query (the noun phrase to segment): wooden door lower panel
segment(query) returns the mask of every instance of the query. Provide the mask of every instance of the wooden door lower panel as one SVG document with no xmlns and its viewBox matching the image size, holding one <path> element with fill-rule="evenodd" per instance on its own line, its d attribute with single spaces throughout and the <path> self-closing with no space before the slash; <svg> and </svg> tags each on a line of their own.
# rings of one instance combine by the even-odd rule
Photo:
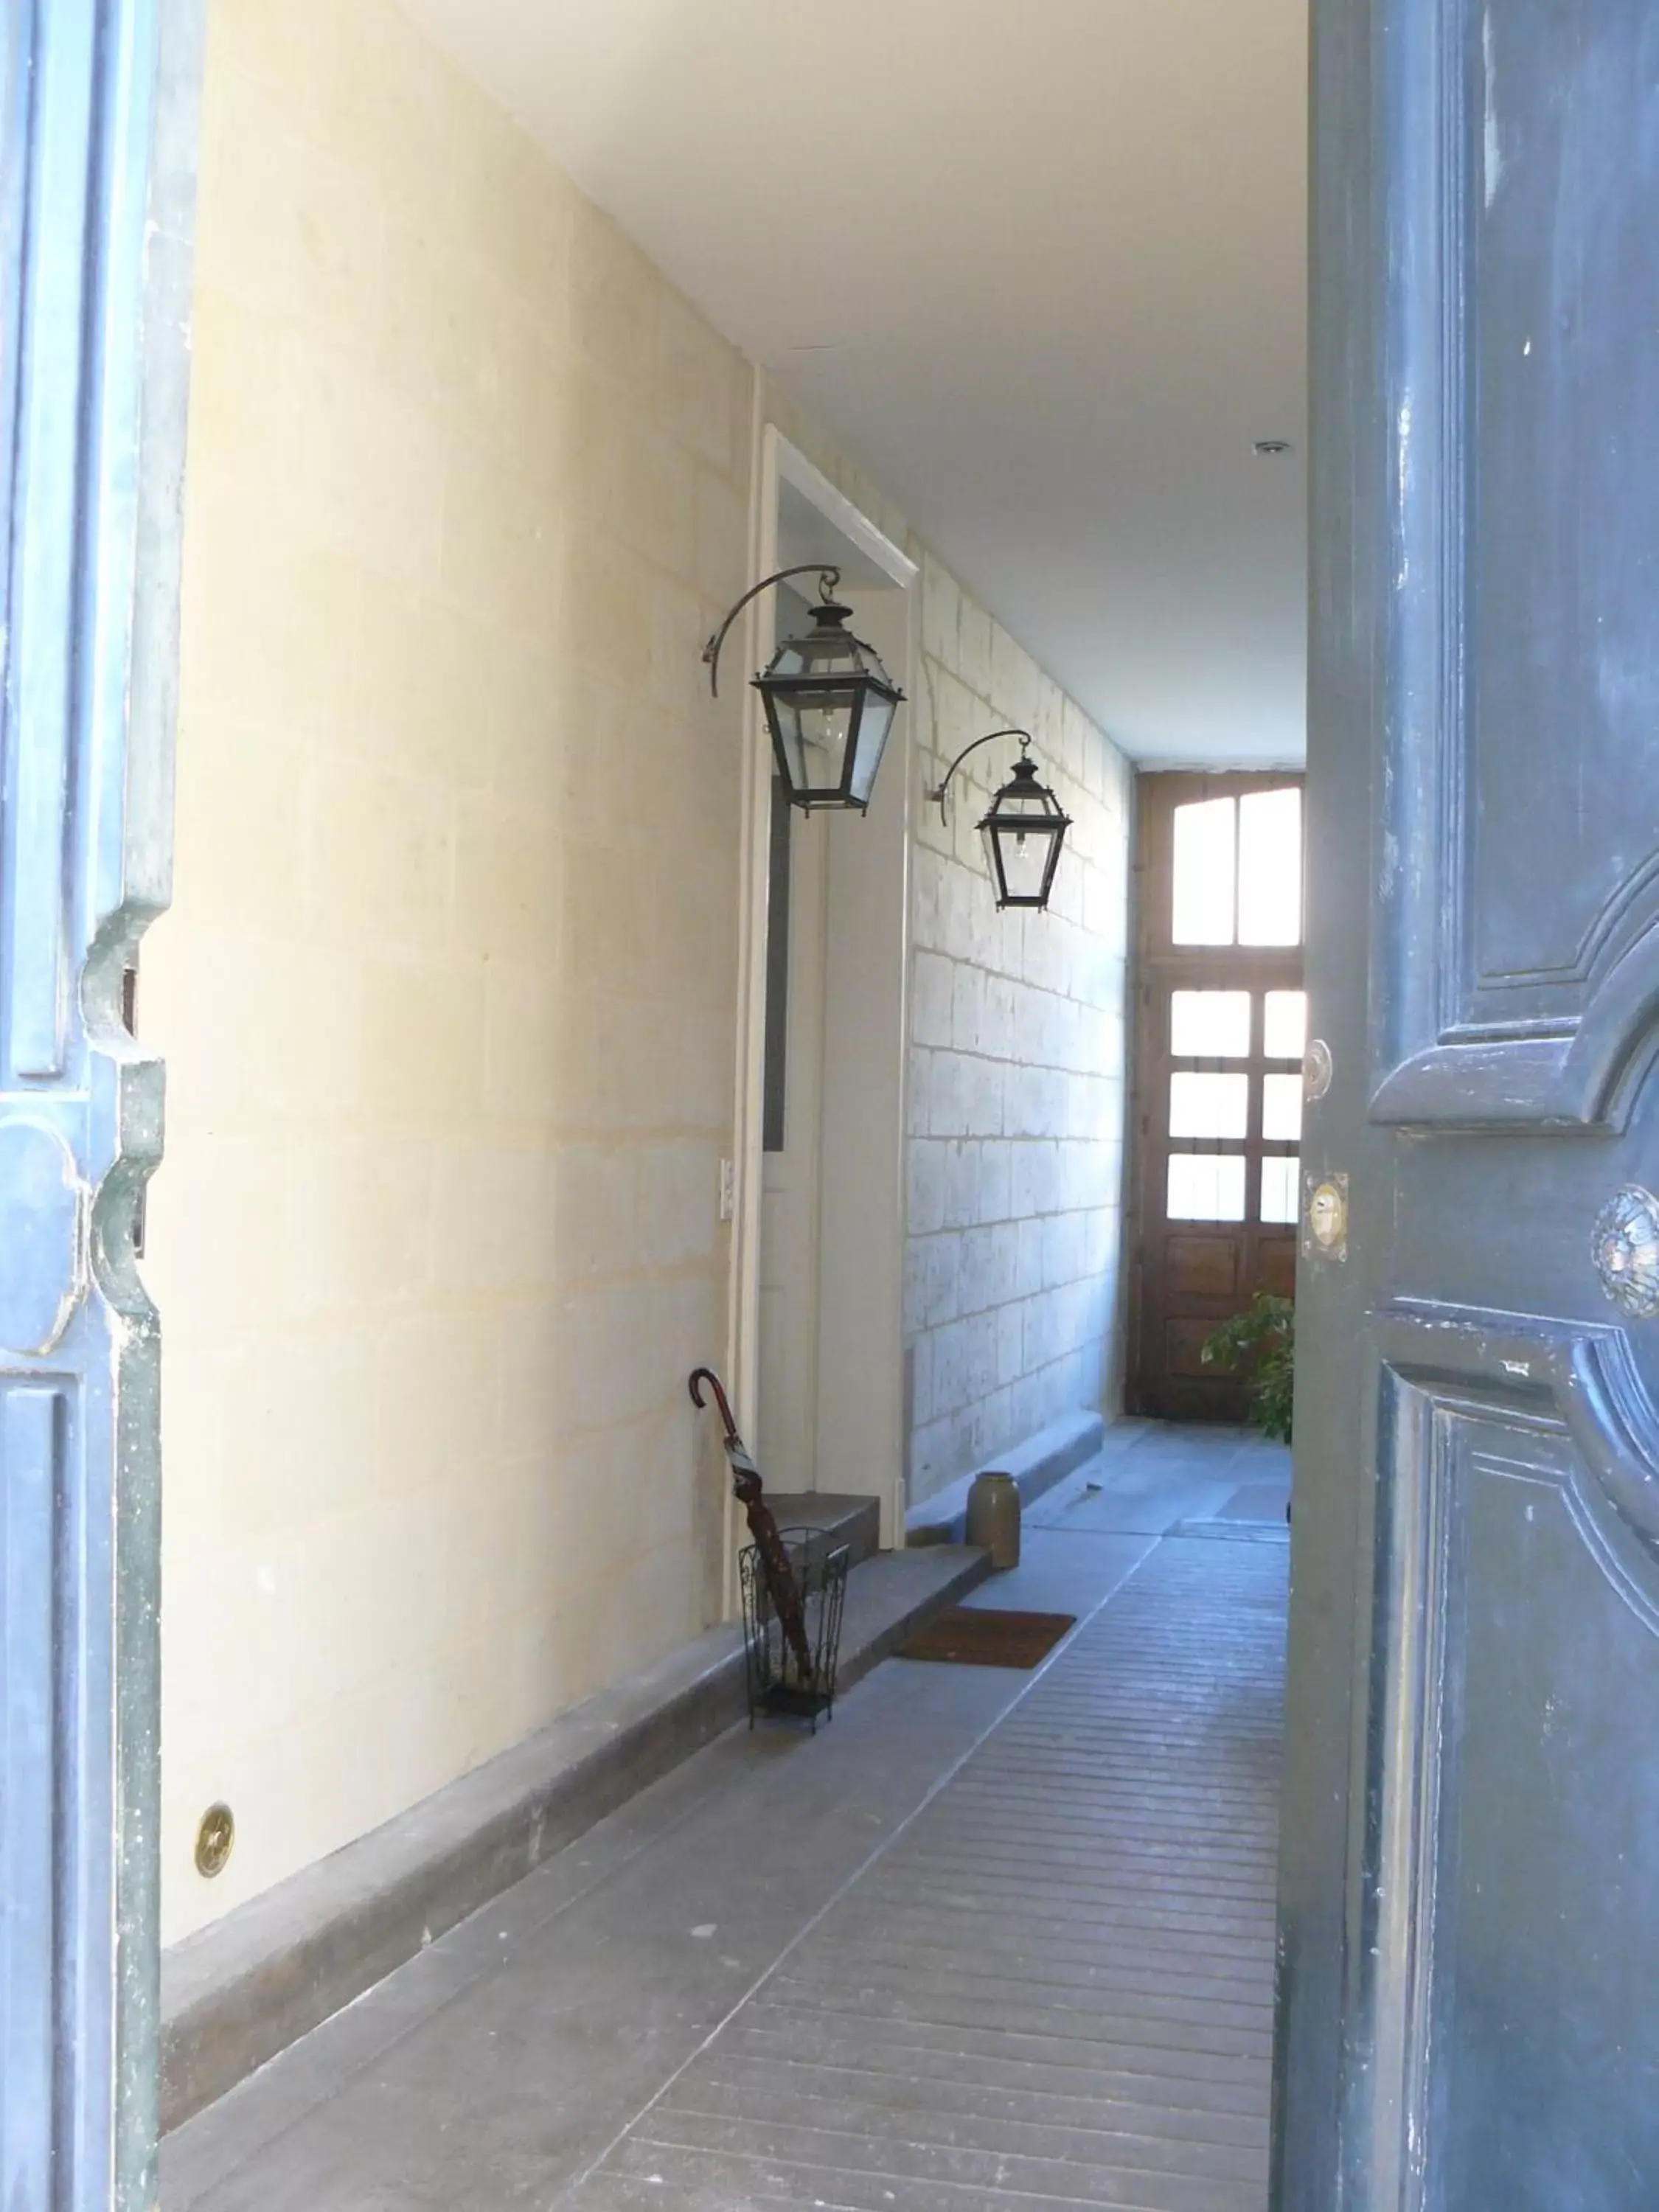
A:
<svg viewBox="0 0 1659 2212">
<path fill-rule="evenodd" d="M 1156 1268 L 1142 1266 L 1136 1297 L 1138 1338 L 1133 1348 L 1132 1412 L 1155 1418 L 1182 1420 L 1242 1422 L 1248 1411 L 1248 1391 L 1243 1382 L 1202 1362 L 1202 1346 L 1218 1326 L 1246 1306 L 1258 1288 L 1286 1297 L 1294 1293 L 1297 1240 L 1293 1228 L 1169 1224 Z"/>
</svg>

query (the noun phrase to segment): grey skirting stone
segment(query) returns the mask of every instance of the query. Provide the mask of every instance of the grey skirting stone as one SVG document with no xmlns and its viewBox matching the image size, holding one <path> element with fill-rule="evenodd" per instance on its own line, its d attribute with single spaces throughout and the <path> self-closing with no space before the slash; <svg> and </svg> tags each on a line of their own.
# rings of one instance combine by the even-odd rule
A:
<svg viewBox="0 0 1659 2212">
<path fill-rule="evenodd" d="M 1024 1505 L 1028 1505 L 1101 1450 L 1105 1424 L 1099 1413 L 1080 1412 L 1063 1417 L 970 1474 L 939 1490 L 912 1509 L 907 1518 L 907 1542 L 912 1546 L 958 1543 L 964 1538 L 968 1492 L 977 1473 L 994 1469 L 1012 1474 L 1018 1486 Z"/>
<path fill-rule="evenodd" d="M 566 1714 L 528 1740 L 168 1950 L 162 1961 L 162 2126 L 178 2126 L 553 1855 L 745 1714 L 741 1633 L 730 1625 L 711 1632 Z M 955 1602 L 989 1571 L 985 1553 L 952 1546 L 938 1551 L 881 1553 L 854 1570 L 848 1584 L 840 1680 L 844 1688 L 890 1653 L 916 1622 Z"/>
</svg>

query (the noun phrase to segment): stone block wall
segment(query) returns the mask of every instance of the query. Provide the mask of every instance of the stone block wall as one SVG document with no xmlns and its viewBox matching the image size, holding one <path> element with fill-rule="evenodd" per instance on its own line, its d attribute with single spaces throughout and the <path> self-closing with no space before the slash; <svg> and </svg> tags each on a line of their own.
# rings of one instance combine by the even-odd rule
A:
<svg viewBox="0 0 1659 2212">
<path fill-rule="evenodd" d="M 913 873 L 906 1323 L 911 1407 L 909 1492 L 914 1504 L 1069 1411 L 1116 1405 L 1117 1291 L 1122 1178 L 1130 771 L 1125 758 L 1003 629 L 931 557 L 924 562 Z M 1005 725 L 1029 728 L 1043 775 L 1073 818 L 1048 913 L 998 912 L 976 825 L 1018 753 L 1013 740 L 980 748 L 952 781 L 949 823 L 927 795 L 972 738 Z"/>
</svg>

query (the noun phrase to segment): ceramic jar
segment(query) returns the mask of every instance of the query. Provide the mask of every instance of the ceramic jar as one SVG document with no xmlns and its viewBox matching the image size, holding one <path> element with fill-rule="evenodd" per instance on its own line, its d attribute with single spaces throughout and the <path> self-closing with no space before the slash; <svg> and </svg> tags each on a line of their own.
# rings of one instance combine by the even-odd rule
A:
<svg viewBox="0 0 1659 2212">
<path fill-rule="evenodd" d="M 970 1486 L 967 1506 L 966 1539 L 969 1545 L 982 1547 L 990 1552 L 993 1571 L 1006 1571 L 1018 1565 L 1020 1555 L 1022 1503 L 1018 1486 L 1011 1474 L 988 1471 L 978 1475 Z"/>
</svg>

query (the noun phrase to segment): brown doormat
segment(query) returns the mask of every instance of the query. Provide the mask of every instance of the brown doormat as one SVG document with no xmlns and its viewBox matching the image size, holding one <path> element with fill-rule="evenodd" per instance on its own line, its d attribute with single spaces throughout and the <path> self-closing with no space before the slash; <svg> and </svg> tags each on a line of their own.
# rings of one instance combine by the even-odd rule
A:
<svg viewBox="0 0 1659 2212">
<path fill-rule="evenodd" d="M 939 1613 L 899 1647 L 897 1656 L 907 1659 L 1019 1668 L 1035 1668 L 1076 1622 L 1073 1615 L 959 1607 Z"/>
</svg>

